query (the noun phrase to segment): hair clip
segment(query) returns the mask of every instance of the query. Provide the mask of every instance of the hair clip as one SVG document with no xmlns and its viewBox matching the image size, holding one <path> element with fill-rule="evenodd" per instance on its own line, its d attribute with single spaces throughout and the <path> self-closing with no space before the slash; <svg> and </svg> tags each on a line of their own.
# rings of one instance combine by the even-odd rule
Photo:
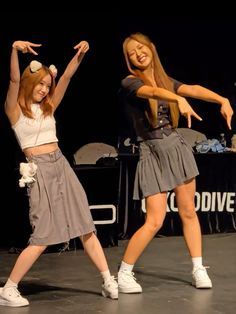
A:
<svg viewBox="0 0 236 314">
<path fill-rule="evenodd" d="M 30 69 L 32 73 L 34 73 L 38 71 L 38 70 L 42 68 L 42 63 L 39 62 L 35 60 L 34 60 L 30 62 Z"/>
<path fill-rule="evenodd" d="M 58 73 L 56 66 L 55 68 L 55 64 L 54 66 L 53 64 L 49 66 L 49 68 L 52 73 L 54 78 L 56 78 L 57 74 L 57 71 Z"/>
</svg>

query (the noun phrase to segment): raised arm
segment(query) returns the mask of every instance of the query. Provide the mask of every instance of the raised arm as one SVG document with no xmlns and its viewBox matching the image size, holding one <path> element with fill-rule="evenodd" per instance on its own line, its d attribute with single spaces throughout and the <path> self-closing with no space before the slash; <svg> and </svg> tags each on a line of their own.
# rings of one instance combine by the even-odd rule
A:
<svg viewBox="0 0 236 314">
<path fill-rule="evenodd" d="M 18 56 L 18 51 L 21 51 L 23 53 L 31 53 L 37 56 L 37 52 L 31 47 L 38 47 L 42 45 L 40 44 L 36 44 L 26 41 L 15 41 L 12 46 L 12 49 L 10 61 L 10 81 L 8 90 L 5 103 L 5 111 L 12 125 L 13 124 L 17 121 L 17 120 L 19 116 L 19 106 L 17 105 L 17 101 L 20 83 L 20 72 Z"/>
<path fill-rule="evenodd" d="M 228 99 L 224 97 L 223 97 L 216 93 L 206 88 L 199 85 L 188 85 L 184 84 L 180 86 L 178 90 L 178 94 L 185 97 L 190 97 L 210 102 L 219 104 L 221 106 L 220 111 L 224 118 L 225 118 L 228 128 L 231 129 L 231 122 L 233 114 L 233 110 Z"/>
<path fill-rule="evenodd" d="M 72 77 L 78 68 L 85 54 L 89 49 L 89 45 L 87 41 L 81 41 L 80 43 L 73 47 L 75 48 L 73 49 L 77 49 L 77 53 L 75 55 L 71 60 L 67 66 L 63 74 L 60 78 L 56 87 L 53 99 L 53 102 L 56 110 L 57 107 L 60 103 L 66 91 L 70 81 Z"/>
</svg>

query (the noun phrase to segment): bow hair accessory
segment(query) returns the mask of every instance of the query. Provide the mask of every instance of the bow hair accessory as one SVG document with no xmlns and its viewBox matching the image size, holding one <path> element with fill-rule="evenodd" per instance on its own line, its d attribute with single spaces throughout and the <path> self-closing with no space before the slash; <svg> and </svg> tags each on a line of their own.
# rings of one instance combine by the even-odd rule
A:
<svg viewBox="0 0 236 314">
<path fill-rule="evenodd" d="M 56 66 L 55 68 L 55 64 L 54 66 L 53 64 L 49 66 L 49 68 L 52 73 L 54 78 L 56 78 L 57 74 L 57 71 L 58 73 Z"/>
<path fill-rule="evenodd" d="M 32 73 L 34 73 L 38 71 L 38 70 L 42 68 L 42 63 L 39 62 L 35 60 L 34 60 L 30 62 L 30 69 Z"/>
</svg>

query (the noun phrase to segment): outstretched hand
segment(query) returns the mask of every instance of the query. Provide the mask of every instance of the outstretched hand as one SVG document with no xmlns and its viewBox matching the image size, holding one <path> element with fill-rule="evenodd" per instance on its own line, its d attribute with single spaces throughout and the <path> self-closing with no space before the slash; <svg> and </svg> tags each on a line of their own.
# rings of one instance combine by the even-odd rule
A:
<svg viewBox="0 0 236 314">
<path fill-rule="evenodd" d="M 40 47 L 41 45 L 42 44 L 37 44 L 27 41 L 15 41 L 12 46 L 15 49 L 22 52 L 23 53 L 31 53 L 35 55 L 39 55 L 38 54 L 32 47 Z"/>
<path fill-rule="evenodd" d="M 187 120 L 188 126 L 188 128 L 191 128 L 191 118 L 192 116 L 201 121 L 202 121 L 202 118 L 194 111 L 185 98 L 181 97 L 178 101 L 178 105 L 181 115 L 185 116 Z"/>
<path fill-rule="evenodd" d="M 82 54 L 84 55 L 89 49 L 89 43 L 86 41 L 82 41 L 80 42 L 75 47 L 74 45 L 74 49 L 78 49 L 77 54 L 77 56 L 80 56 Z"/>
<path fill-rule="evenodd" d="M 226 98 L 224 98 L 223 102 L 222 102 L 220 111 L 224 118 L 225 118 L 228 128 L 231 130 L 231 122 L 233 114 L 233 110 L 228 99 Z"/>
</svg>

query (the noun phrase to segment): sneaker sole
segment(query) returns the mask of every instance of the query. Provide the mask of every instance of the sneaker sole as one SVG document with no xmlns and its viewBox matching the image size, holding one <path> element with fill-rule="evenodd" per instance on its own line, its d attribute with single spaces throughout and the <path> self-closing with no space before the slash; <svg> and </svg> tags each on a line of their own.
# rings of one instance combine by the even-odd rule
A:
<svg viewBox="0 0 236 314">
<path fill-rule="evenodd" d="M 134 289 L 130 288 L 131 289 L 123 288 L 119 287 L 119 292 L 121 293 L 134 294 L 138 293 L 142 293 L 142 288 L 137 288 L 136 289 L 132 288 Z"/>
<path fill-rule="evenodd" d="M 197 285 L 195 282 L 192 282 L 192 284 L 195 288 L 200 289 L 211 289 L 212 288 L 212 284 L 208 282 L 202 283 Z"/>
<path fill-rule="evenodd" d="M 16 307 L 24 307 L 29 305 L 29 303 L 21 304 L 23 303 L 12 303 L 4 299 L 0 298 L 0 306 Z"/>
<path fill-rule="evenodd" d="M 102 296 L 108 298 L 112 298 L 110 299 L 117 300 L 118 298 L 118 293 L 114 295 L 113 293 L 113 295 L 108 293 L 104 291 L 102 291 Z"/>
</svg>

